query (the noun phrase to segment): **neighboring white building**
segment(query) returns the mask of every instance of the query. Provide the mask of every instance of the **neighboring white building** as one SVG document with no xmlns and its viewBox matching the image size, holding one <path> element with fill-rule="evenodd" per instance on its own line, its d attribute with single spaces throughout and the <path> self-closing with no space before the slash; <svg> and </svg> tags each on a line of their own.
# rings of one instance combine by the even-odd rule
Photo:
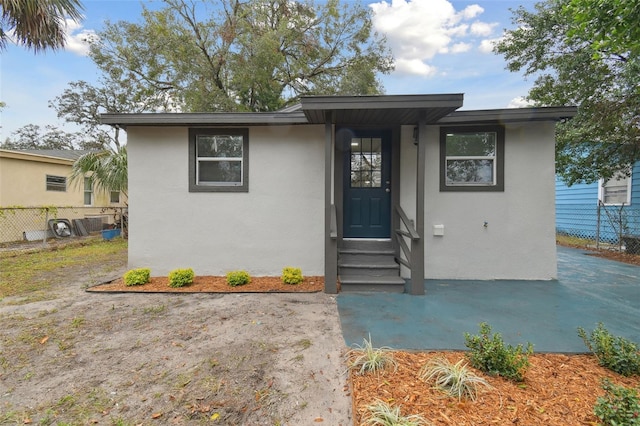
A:
<svg viewBox="0 0 640 426">
<path fill-rule="evenodd" d="M 176 268 L 192 267 L 197 275 L 222 275 L 231 270 L 245 269 L 254 276 L 279 275 L 284 266 L 301 267 L 305 275 L 324 275 L 326 292 L 351 289 L 378 289 L 423 294 L 423 278 L 555 280 L 556 276 L 554 193 L 554 122 L 575 115 L 573 107 L 460 111 L 462 94 L 442 95 L 352 96 L 303 97 L 299 106 L 271 113 L 218 113 L 104 114 L 102 122 L 127 128 L 129 164 L 129 267 L 151 267 L 153 275 L 163 275 Z"/>
</svg>

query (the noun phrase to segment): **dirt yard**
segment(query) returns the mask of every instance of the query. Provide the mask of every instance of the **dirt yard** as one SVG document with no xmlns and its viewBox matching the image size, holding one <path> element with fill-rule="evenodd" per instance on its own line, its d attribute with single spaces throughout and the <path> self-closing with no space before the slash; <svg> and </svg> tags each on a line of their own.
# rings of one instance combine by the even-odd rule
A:
<svg viewBox="0 0 640 426">
<path fill-rule="evenodd" d="M 87 287 L 121 276 L 126 270 L 126 254 L 122 253 L 97 267 L 87 268 L 65 268 L 56 275 L 54 284 L 45 300 L 30 302 L 24 298 L 8 297 L 0 300 L 0 424 L 147 425 L 159 424 L 290 425 L 325 424 L 335 426 L 353 424 L 344 358 L 345 348 L 334 297 L 321 293 L 223 294 L 154 294 L 86 292 Z"/>
</svg>

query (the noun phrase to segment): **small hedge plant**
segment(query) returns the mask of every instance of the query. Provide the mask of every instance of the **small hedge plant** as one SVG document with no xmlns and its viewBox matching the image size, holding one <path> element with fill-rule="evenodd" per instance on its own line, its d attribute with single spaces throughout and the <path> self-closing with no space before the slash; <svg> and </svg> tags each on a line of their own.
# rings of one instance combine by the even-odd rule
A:
<svg viewBox="0 0 640 426">
<path fill-rule="evenodd" d="M 598 397 L 594 410 L 594 414 L 599 418 L 604 426 L 640 426 L 640 402 L 637 390 L 633 388 L 628 388 L 611 383 L 608 379 L 603 379 L 602 386 L 606 393 L 604 396 Z"/>
<path fill-rule="evenodd" d="M 134 286 L 146 284 L 150 281 L 150 268 L 137 268 L 139 269 L 134 269 L 127 271 L 124 275 L 123 279 L 126 286 Z"/>
<path fill-rule="evenodd" d="M 596 357 L 600 365 L 617 373 L 625 376 L 640 375 L 640 355 L 638 346 L 631 341 L 619 336 L 612 336 L 602 323 L 598 323 L 598 326 L 588 336 L 586 331 L 582 328 L 578 326 L 578 334 L 582 339 L 587 347 Z"/>
<path fill-rule="evenodd" d="M 303 281 L 303 277 L 302 272 L 300 268 L 290 267 L 285 267 L 282 271 L 282 280 L 285 284 L 289 284 L 293 285 L 301 283 Z"/>
<path fill-rule="evenodd" d="M 177 269 L 170 271 L 168 277 L 169 283 L 169 287 L 176 288 L 183 287 L 192 283 L 194 279 L 195 275 L 193 269 L 189 268 L 184 269 Z"/>
<path fill-rule="evenodd" d="M 465 344 L 470 350 L 468 357 L 472 366 L 491 375 L 498 375 L 513 381 L 519 382 L 524 380 L 524 374 L 529 365 L 528 356 L 533 353 L 533 345 L 529 342 L 525 349 L 521 343 L 515 347 L 508 345 L 506 347 L 499 333 L 491 334 L 491 327 L 485 323 L 480 323 L 480 335 L 471 335 L 465 332 Z"/>
<path fill-rule="evenodd" d="M 233 287 L 248 284 L 250 281 L 250 275 L 245 271 L 234 271 L 227 273 L 226 278 L 227 284 Z"/>
</svg>

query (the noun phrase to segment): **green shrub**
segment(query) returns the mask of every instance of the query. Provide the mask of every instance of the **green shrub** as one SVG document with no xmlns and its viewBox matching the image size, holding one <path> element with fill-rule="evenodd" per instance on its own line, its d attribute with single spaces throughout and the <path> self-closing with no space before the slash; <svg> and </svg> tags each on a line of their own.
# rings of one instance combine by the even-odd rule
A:
<svg viewBox="0 0 640 426">
<path fill-rule="evenodd" d="M 226 280 L 229 285 L 233 287 L 237 286 L 244 285 L 250 282 L 250 275 L 245 271 L 233 271 L 226 274 Z"/>
<path fill-rule="evenodd" d="M 602 421 L 602 425 L 607 426 L 640 426 L 640 403 L 637 390 L 632 388 L 628 388 L 611 383 L 608 379 L 604 379 L 602 385 L 606 393 L 603 397 L 598 397 L 594 410 L 594 414 Z"/>
<path fill-rule="evenodd" d="M 131 286 L 142 285 L 150 281 L 150 268 L 139 268 L 130 270 L 125 273 L 123 278 L 126 286 Z"/>
<path fill-rule="evenodd" d="M 602 323 L 598 323 L 597 328 L 588 335 L 582 327 L 578 327 L 578 334 L 582 339 L 587 347 L 596 357 L 600 365 L 624 376 L 628 376 L 640 374 L 640 357 L 638 345 L 622 337 L 611 335 Z"/>
<path fill-rule="evenodd" d="M 528 356 L 533 353 L 533 345 L 528 342 L 526 350 L 521 343 L 515 347 L 508 345 L 506 347 L 499 332 L 491 336 L 491 327 L 485 323 L 480 323 L 480 335 L 471 335 L 465 332 L 465 344 L 470 350 L 468 356 L 472 366 L 491 375 L 498 375 L 513 381 L 523 381 L 525 371 L 529 365 Z"/>
<path fill-rule="evenodd" d="M 282 281 L 286 284 L 291 284 L 293 285 L 301 283 L 303 281 L 303 277 L 302 272 L 300 268 L 288 267 L 284 267 L 282 273 Z"/>
<path fill-rule="evenodd" d="M 189 268 L 185 269 L 177 269 L 170 271 L 168 277 L 169 283 L 169 287 L 176 288 L 183 287 L 192 283 L 194 279 L 195 275 L 193 269 Z"/>
<path fill-rule="evenodd" d="M 461 360 L 453 364 L 445 358 L 435 358 L 430 361 L 421 368 L 418 374 L 419 378 L 426 382 L 434 381 L 436 387 L 440 389 L 449 395 L 459 399 L 468 398 L 475 402 L 478 392 L 478 386 L 490 387 L 489 383 L 484 379 L 476 375 L 468 369 L 466 364 Z"/>
</svg>

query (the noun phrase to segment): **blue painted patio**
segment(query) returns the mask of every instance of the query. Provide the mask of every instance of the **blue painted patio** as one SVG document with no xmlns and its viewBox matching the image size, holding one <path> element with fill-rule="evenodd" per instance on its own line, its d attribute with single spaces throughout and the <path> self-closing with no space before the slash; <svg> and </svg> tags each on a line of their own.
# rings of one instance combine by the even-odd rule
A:
<svg viewBox="0 0 640 426">
<path fill-rule="evenodd" d="M 588 351 L 575 330 L 580 326 L 591 332 L 601 321 L 612 334 L 622 336 L 640 343 L 640 267 L 599 258 L 581 250 L 558 247 L 558 281 L 481 281 L 425 280 L 425 296 L 385 293 L 340 293 L 337 298 L 344 339 L 347 345 L 362 344 L 364 338 L 371 336 L 374 347 L 387 346 L 397 349 L 418 350 L 465 350 L 464 333 L 478 334 L 478 323 L 487 322 L 495 332 L 501 333 L 506 343 L 513 344 L 532 342 L 536 352 L 552 352 L 575 353 Z"/>
</svg>

